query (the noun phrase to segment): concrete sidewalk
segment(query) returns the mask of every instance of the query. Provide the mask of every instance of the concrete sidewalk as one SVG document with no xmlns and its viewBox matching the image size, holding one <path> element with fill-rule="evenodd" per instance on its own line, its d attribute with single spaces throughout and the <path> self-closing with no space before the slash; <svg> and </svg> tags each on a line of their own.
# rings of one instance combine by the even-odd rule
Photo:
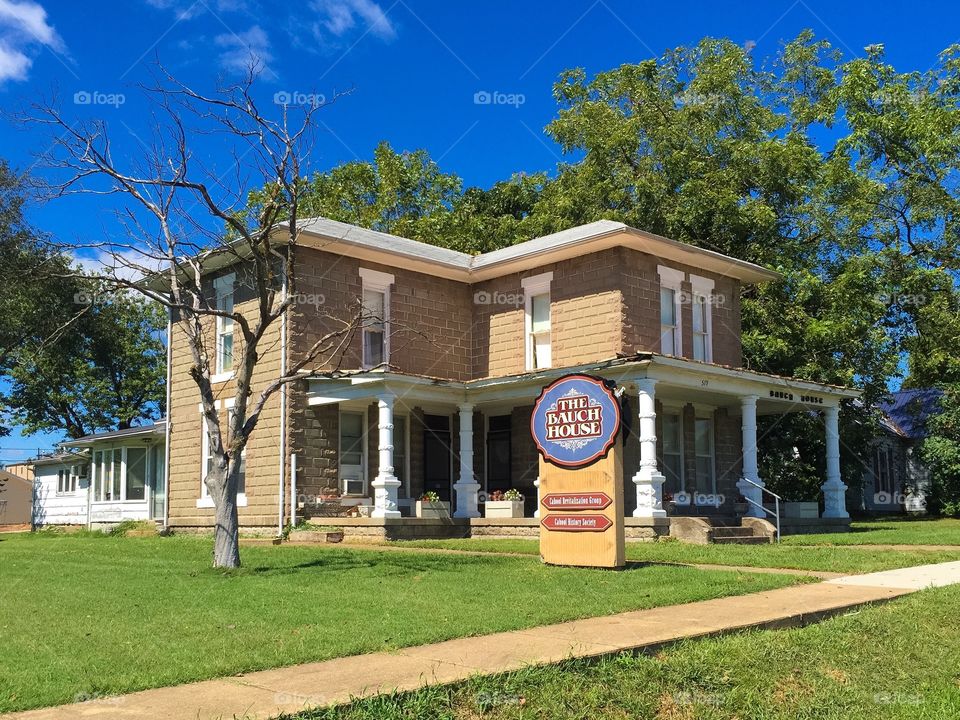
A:
<svg viewBox="0 0 960 720">
<path fill-rule="evenodd" d="M 491 674 L 520 669 L 526 666 L 654 648 L 670 642 L 750 628 L 772 628 L 801 625 L 869 603 L 885 601 L 926 587 L 960 583 L 960 561 L 849 577 L 745 595 L 624 613 L 480 637 L 459 639 L 396 651 L 348 657 L 173 687 L 148 690 L 127 695 L 17 713 L 2 717 L 20 720 L 103 718 L 107 720 L 207 720 L 213 718 L 266 718 L 320 706 L 348 702 L 351 698 L 398 690 L 412 690 L 427 684 L 449 683 L 480 674 Z"/>
</svg>

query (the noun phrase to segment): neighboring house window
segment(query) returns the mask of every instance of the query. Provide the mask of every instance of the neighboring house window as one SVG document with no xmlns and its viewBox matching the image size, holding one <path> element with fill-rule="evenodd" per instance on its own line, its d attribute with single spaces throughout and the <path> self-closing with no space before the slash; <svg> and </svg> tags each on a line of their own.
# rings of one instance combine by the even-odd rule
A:
<svg viewBox="0 0 960 720">
<path fill-rule="evenodd" d="M 660 281 L 660 352 L 665 355 L 669 355 L 678 357 L 682 356 L 682 323 L 681 304 L 682 296 L 681 287 L 684 277 L 684 272 L 664 266 L 658 266 L 658 273 Z"/>
<path fill-rule="evenodd" d="M 683 444 L 682 421 L 681 415 L 676 413 L 666 413 L 661 415 L 662 419 L 662 450 L 661 465 L 662 471 L 666 478 L 664 490 L 674 493 L 684 491 L 683 472 Z"/>
<path fill-rule="evenodd" d="M 525 278 L 522 282 L 525 298 L 525 366 L 527 370 L 535 370 L 552 367 L 551 344 L 551 297 L 550 288 L 553 272 Z"/>
<path fill-rule="evenodd" d="M 206 477 L 213 468 L 213 460 L 210 445 L 210 439 L 206 427 L 205 419 L 201 419 L 202 447 L 201 470 L 201 496 L 197 503 L 197 507 L 213 507 L 213 502 L 205 482 Z M 239 474 L 237 488 L 237 506 L 245 506 L 247 502 L 245 492 L 245 475 L 246 469 L 245 465 L 246 447 L 241 453 Z M 225 442 L 229 442 L 229 425 L 225 428 L 220 428 L 225 438 Z M 228 423 L 232 422 L 233 411 L 228 408 Z"/>
<path fill-rule="evenodd" d="M 512 469 L 511 465 L 512 451 L 512 419 L 511 415 L 490 416 L 487 437 L 487 466 L 486 491 L 491 492 L 497 490 L 506 490 L 512 488 Z"/>
<path fill-rule="evenodd" d="M 390 297 L 389 287 L 395 282 L 393 275 L 372 270 L 360 268 L 359 272 L 362 280 L 362 304 L 363 308 L 362 335 L 362 368 L 369 369 L 389 363 Z"/>
<path fill-rule="evenodd" d="M 874 456 L 874 493 L 887 493 L 892 495 L 894 488 L 893 454 L 888 446 L 883 445 L 877 447 Z"/>
<path fill-rule="evenodd" d="M 696 484 L 696 491 L 703 493 L 715 493 L 714 432 L 714 424 L 712 419 L 704 418 L 695 418 Z"/>
<path fill-rule="evenodd" d="M 714 281 L 707 278 L 691 275 L 690 280 L 692 288 L 692 321 L 693 343 L 693 358 L 700 361 L 713 362 L 712 343 L 712 314 Z"/>
<path fill-rule="evenodd" d="M 216 374 L 220 376 L 230 374 L 233 370 L 234 322 L 232 318 L 217 316 L 216 321 Z M 214 282 L 216 309 L 221 312 L 228 313 L 234 313 L 234 291 L 235 277 L 233 273 L 217 278 Z"/>
<path fill-rule="evenodd" d="M 366 492 L 366 478 L 364 458 L 364 434 L 365 414 L 360 412 L 340 412 L 339 454 L 340 464 L 341 492 L 346 496 L 364 496 Z"/>
<path fill-rule="evenodd" d="M 77 485 L 77 469 L 75 465 L 70 467 L 62 469 L 58 471 L 57 489 L 57 494 L 72 494 L 76 491 Z"/>
</svg>

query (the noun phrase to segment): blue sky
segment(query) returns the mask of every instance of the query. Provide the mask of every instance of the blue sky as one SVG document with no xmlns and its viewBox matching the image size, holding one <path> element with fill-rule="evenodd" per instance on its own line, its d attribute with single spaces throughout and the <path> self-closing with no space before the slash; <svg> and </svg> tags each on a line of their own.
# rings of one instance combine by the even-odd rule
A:
<svg viewBox="0 0 960 720">
<path fill-rule="evenodd" d="M 0 107 L 10 112 L 37 98 L 58 95 L 68 117 L 103 117 L 111 125 L 117 154 L 133 156 L 150 134 L 151 118 L 138 84 L 149 79 L 150 64 L 158 57 L 180 80 L 208 91 L 219 78 L 234 79 L 253 54 L 265 65 L 257 88 L 263 107 L 285 96 L 353 92 L 322 112 L 324 127 L 311 162 L 318 170 L 358 158 L 369 158 L 375 145 L 385 138 L 398 150 L 424 148 L 446 169 L 462 176 L 467 184 L 486 186 L 515 172 L 552 170 L 562 158 L 542 130 L 556 112 L 550 89 L 561 70 L 582 65 L 589 74 L 641 60 L 707 35 L 731 38 L 762 58 L 775 53 L 780 43 L 807 27 L 829 40 L 848 57 L 862 54 L 865 45 L 884 43 L 888 60 L 901 70 L 930 68 L 941 50 L 960 39 L 960 9 L 951 4 L 915 3 L 845 3 L 812 1 L 642 3 L 605 0 L 574 2 L 436 2 L 432 0 L 311 0 L 295 3 L 262 3 L 255 0 L 141 0 L 81 2 L 70 0 L 0 0 Z M 31 210 L 35 225 L 68 241 L 89 242 L 116 228 L 108 203 L 77 198 Z M 4 122 L 0 136 L 0 155 L 21 169 L 34 168 L 35 154 L 45 150 L 50 140 L 37 131 L 22 131 Z M 23 437 L 0 439 L 0 464 L 51 445 L 58 436 Z M 226 170 L 232 161 L 214 141 L 195 149 L 211 167 Z"/>
</svg>

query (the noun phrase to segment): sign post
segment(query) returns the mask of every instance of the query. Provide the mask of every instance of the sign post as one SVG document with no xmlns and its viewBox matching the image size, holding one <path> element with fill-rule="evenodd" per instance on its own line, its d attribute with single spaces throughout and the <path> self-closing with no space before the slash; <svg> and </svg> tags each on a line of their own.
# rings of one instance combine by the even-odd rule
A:
<svg viewBox="0 0 960 720">
<path fill-rule="evenodd" d="M 620 422 L 620 404 L 605 380 L 584 374 L 572 374 L 560 378 L 543 388 L 535 404 L 531 419 L 531 432 L 539 453 L 540 505 L 540 548 L 543 561 L 550 564 L 616 568 L 625 565 L 622 450 L 619 440 Z"/>
</svg>

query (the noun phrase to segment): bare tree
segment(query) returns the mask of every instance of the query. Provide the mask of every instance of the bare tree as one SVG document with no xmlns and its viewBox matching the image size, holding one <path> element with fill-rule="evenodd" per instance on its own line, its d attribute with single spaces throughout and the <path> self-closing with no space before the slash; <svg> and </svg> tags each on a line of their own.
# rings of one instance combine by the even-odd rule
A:
<svg viewBox="0 0 960 720">
<path fill-rule="evenodd" d="M 43 190 L 52 198 L 75 194 L 116 195 L 120 200 L 117 219 L 122 240 L 111 239 L 70 247 L 96 250 L 105 261 L 98 278 L 114 289 L 138 292 L 168 308 L 175 332 L 182 333 L 193 357 L 190 373 L 199 394 L 211 462 L 204 481 L 215 506 L 214 567 L 239 567 L 237 493 L 242 454 L 256 428 L 266 402 L 285 385 L 307 374 L 340 374 L 339 365 L 352 338 L 364 318 L 360 305 L 339 317 L 327 316 L 329 330 L 284 370 L 256 389 L 251 385 L 267 339 L 297 297 L 296 247 L 300 233 L 299 208 L 318 110 L 340 97 L 290 108 L 283 106 L 273 119 L 259 109 L 251 91 L 257 73 L 251 71 L 242 83 L 218 87 L 214 94 L 202 94 L 181 83 L 161 68 L 159 82 L 144 88 L 155 105 L 153 139 L 131 162 L 116 159 L 106 123 L 101 120 L 82 122 L 64 116 L 55 101 L 34 104 L 21 120 L 50 127 L 53 147 L 44 160 L 54 178 L 45 182 Z M 233 350 L 234 401 L 225 418 L 218 409 L 213 384 L 216 352 L 211 329 L 217 318 L 232 319 L 240 340 Z M 208 279 L 211 268 L 235 266 L 249 296 L 243 310 L 220 305 Z M 201 134 L 223 137 L 234 157 L 229 173 L 219 175 L 199 160 L 192 145 Z"/>
</svg>

